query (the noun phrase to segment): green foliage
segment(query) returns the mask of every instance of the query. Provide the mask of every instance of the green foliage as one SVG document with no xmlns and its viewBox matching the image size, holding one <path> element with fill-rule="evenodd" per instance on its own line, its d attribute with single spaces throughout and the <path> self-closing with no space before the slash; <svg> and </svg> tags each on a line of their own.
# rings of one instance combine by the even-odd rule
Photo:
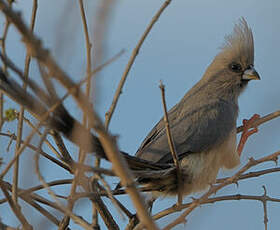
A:
<svg viewBox="0 0 280 230">
<path fill-rule="evenodd" d="M 6 110 L 5 111 L 5 117 L 6 121 L 10 122 L 15 120 L 17 117 L 17 111 L 15 109 L 11 108 L 10 108 Z"/>
</svg>

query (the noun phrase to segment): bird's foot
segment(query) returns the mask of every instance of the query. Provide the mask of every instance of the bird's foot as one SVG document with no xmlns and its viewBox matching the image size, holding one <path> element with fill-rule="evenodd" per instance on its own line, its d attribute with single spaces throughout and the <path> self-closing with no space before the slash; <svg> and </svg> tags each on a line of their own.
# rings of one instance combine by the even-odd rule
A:
<svg viewBox="0 0 280 230">
<path fill-rule="evenodd" d="M 249 120 L 245 119 L 243 121 L 243 130 L 237 149 L 237 151 L 240 157 L 243 150 L 245 144 L 248 138 L 253 134 L 258 132 L 258 128 L 252 125 L 254 124 L 256 120 L 260 118 L 260 115 L 256 114 L 254 114 Z"/>
</svg>

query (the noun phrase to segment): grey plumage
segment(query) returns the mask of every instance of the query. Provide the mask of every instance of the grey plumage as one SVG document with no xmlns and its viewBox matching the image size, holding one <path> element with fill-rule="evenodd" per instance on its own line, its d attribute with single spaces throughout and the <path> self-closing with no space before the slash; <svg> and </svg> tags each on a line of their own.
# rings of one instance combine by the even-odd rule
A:
<svg viewBox="0 0 280 230">
<path fill-rule="evenodd" d="M 186 194 L 203 189 L 215 180 L 218 170 L 223 167 L 232 168 L 239 164 L 239 157 L 236 152 L 236 121 L 238 114 L 238 97 L 247 85 L 249 80 L 259 78 L 258 74 L 253 70 L 254 60 L 254 47 L 252 31 L 248 26 L 245 20 L 241 19 L 239 23 L 236 25 L 232 34 L 226 37 L 226 41 L 219 53 L 207 69 L 201 80 L 187 92 L 180 102 L 171 109 L 168 113 L 171 132 L 184 175 L 184 193 Z M 167 140 L 165 124 L 162 118 L 148 135 L 138 150 L 136 156 L 149 161 L 161 163 L 172 163 L 173 160 Z M 143 177 L 138 180 L 151 186 L 156 186 L 165 193 L 177 193 L 177 182 L 175 176 L 168 182 L 165 177 L 152 179 Z M 245 79 L 244 72 L 250 69 L 255 75 L 249 79 Z M 211 174 L 210 178 L 207 177 Z"/>
<path fill-rule="evenodd" d="M 236 121 L 238 114 L 238 97 L 251 79 L 259 79 L 258 73 L 254 69 L 254 46 L 252 33 L 245 20 L 241 19 L 234 29 L 233 33 L 226 37 L 225 43 L 218 54 L 208 68 L 200 81 L 188 91 L 181 101 L 168 112 L 171 130 L 182 171 L 183 194 L 187 194 L 205 189 L 209 184 L 214 182 L 220 168 L 233 168 L 239 164 L 239 156 L 236 150 Z M 147 186 L 161 194 L 176 194 L 178 190 L 177 176 L 167 140 L 165 125 L 162 118 L 145 139 L 134 157 L 122 151 L 122 153 L 130 167 L 134 172 L 138 182 L 144 186 Z M 102 146 L 98 139 L 69 114 L 61 103 L 50 115 L 44 124 L 61 133 L 67 138 L 82 148 L 85 152 L 94 152 L 100 157 L 107 159 Z M 40 120 L 48 110 L 58 100 L 51 93 L 47 93 L 32 81 L 24 79 L 23 74 L 16 70 L 21 79 L 27 83 L 34 94 L 31 94 L 22 89 L 20 85 L 0 71 L 0 89 L 20 104 L 24 106 Z M 74 127 L 78 127 L 80 139 L 73 135 Z M 91 145 L 84 145 L 83 140 L 91 140 Z"/>
</svg>

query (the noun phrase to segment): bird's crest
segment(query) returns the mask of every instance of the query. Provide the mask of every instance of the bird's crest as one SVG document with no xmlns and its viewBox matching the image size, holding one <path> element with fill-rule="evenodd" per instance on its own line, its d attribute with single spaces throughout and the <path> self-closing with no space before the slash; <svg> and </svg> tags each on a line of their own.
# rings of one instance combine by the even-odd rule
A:
<svg viewBox="0 0 280 230">
<path fill-rule="evenodd" d="M 237 24 L 235 26 L 233 32 L 225 37 L 225 42 L 223 46 L 221 47 L 222 51 L 221 53 L 224 57 L 228 58 L 241 57 L 246 58 L 245 62 L 252 64 L 254 63 L 254 43 L 253 36 L 252 32 L 245 19 L 241 18 Z"/>
</svg>

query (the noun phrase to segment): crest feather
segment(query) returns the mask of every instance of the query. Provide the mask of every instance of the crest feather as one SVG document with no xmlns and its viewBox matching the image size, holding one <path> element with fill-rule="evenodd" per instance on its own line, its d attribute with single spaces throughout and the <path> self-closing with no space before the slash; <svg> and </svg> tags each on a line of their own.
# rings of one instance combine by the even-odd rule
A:
<svg viewBox="0 0 280 230">
<path fill-rule="evenodd" d="M 227 56 L 229 55 L 232 57 L 241 57 L 246 58 L 246 62 L 253 64 L 254 62 L 254 43 L 252 31 L 248 25 L 245 19 L 242 17 L 239 21 L 235 26 L 233 31 L 232 34 L 226 36 L 225 39 L 225 43 L 222 48 L 222 52 Z"/>
</svg>

